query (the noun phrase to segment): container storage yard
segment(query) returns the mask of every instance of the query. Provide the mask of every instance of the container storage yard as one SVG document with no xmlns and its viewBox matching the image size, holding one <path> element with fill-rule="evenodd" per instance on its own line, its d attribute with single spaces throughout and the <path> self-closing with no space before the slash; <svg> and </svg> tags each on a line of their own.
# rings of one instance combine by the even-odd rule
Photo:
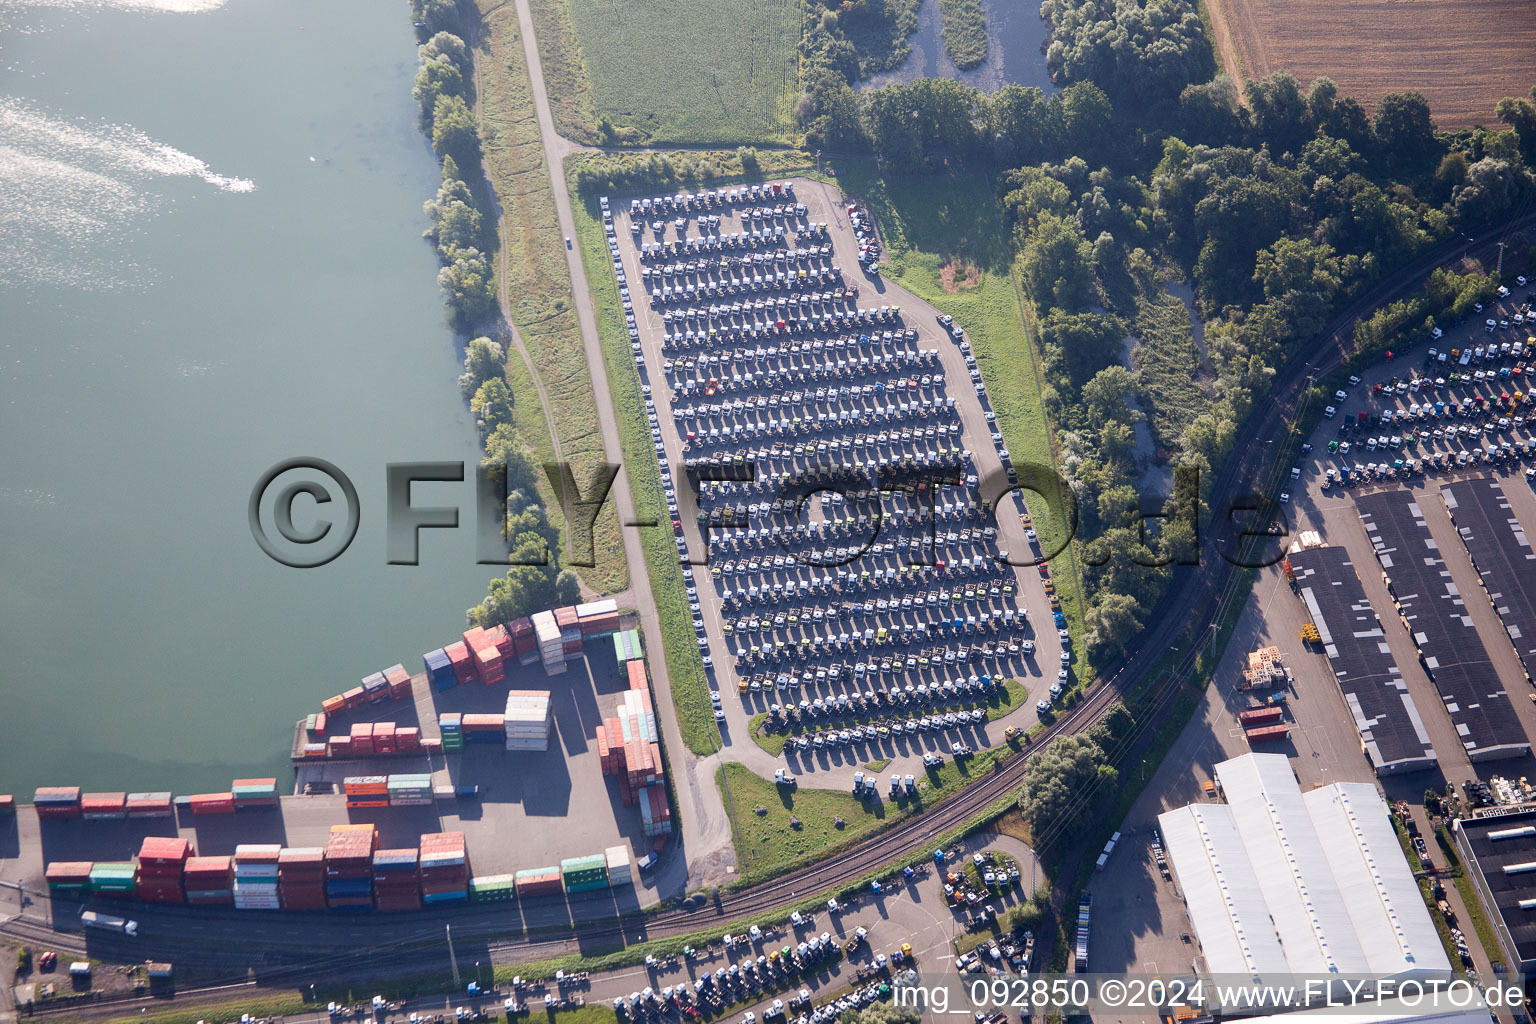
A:
<svg viewBox="0 0 1536 1024">
<path fill-rule="evenodd" d="M 85 793 L 71 785 L 39 789 L 17 815 L 22 850 L 0 870 L 64 900 L 220 905 L 250 912 L 406 912 L 425 907 L 526 899 L 603 898 L 634 908 L 656 899 L 632 867 L 644 855 L 665 849 L 673 828 L 660 735 L 638 630 L 623 628 L 615 601 L 601 601 L 532 615 L 499 630 L 469 630 L 454 644 L 423 653 L 423 672 L 413 676 L 401 664 L 369 675 L 296 721 L 294 795 L 280 795 L 277 778 L 238 778 L 217 793 Z"/>
</svg>

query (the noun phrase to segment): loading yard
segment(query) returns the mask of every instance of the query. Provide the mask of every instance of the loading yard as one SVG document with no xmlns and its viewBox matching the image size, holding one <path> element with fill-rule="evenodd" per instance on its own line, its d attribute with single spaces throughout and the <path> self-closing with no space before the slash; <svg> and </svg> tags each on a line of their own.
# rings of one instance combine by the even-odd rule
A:
<svg viewBox="0 0 1536 1024">
<path fill-rule="evenodd" d="M 1361 738 L 1362 747 L 1378 775 L 1422 770 L 1434 767 L 1437 758 L 1424 723 L 1384 637 L 1383 628 L 1370 603 L 1347 552 L 1343 548 L 1323 546 L 1294 552 L 1289 556 L 1299 593 L 1319 632 L 1322 645 Z"/>
<path fill-rule="evenodd" d="M 1529 752 L 1530 744 L 1513 712 L 1509 697 L 1444 562 L 1427 527 L 1413 493 L 1400 489 L 1358 495 L 1355 502 L 1399 610 L 1413 638 L 1423 663 L 1442 698 L 1471 762 L 1521 756 Z"/>
</svg>

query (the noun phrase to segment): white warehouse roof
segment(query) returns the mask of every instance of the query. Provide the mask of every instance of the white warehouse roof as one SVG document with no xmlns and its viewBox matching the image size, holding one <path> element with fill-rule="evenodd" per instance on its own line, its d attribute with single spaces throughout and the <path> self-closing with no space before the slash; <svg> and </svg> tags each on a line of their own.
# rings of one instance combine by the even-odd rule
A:
<svg viewBox="0 0 1536 1024">
<path fill-rule="evenodd" d="M 1218 974 L 1396 974 L 1408 971 L 1447 971 L 1451 968 L 1390 822 L 1386 804 L 1373 785 L 1344 783 L 1302 793 L 1284 754 L 1250 754 L 1216 765 L 1225 804 L 1195 804 L 1160 815 L 1159 824 L 1209 970 Z"/>
</svg>

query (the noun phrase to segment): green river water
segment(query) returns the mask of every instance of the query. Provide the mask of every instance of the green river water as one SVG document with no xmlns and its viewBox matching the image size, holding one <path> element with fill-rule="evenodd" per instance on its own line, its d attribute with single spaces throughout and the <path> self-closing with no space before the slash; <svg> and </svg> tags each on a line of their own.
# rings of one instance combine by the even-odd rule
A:
<svg viewBox="0 0 1536 1024">
<path fill-rule="evenodd" d="M 190 792 L 226 789 L 231 777 L 275 773 L 285 787 L 293 721 L 365 675 L 399 661 L 420 672 L 420 652 L 452 640 L 495 569 L 475 565 L 471 484 L 417 484 L 415 504 L 462 506 L 460 531 L 424 531 L 420 566 L 387 566 L 383 539 L 386 462 L 477 459 L 474 426 L 456 388 L 460 351 L 445 324 L 421 204 L 436 190 L 438 168 L 416 126 L 410 93 L 416 50 L 406 3 L 368 0 L 47 0 L 0 3 L 0 690 L 0 790 L 28 800 L 35 785 Z M 360 492 L 361 526 L 349 550 L 321 569 L 293 570 L 267 559 L 252 538 L 245 507 L 256 479 L 281 458 L 324 457 L 350 475 Z"/>
</svg>

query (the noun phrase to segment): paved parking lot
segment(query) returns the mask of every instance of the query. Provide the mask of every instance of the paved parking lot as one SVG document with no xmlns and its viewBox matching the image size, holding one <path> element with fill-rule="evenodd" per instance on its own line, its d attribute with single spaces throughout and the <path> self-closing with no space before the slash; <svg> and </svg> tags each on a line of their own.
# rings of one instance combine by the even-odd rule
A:
<svg viewBox="0 0 1536 1024">
<path fill-rule="evenodd" d="M 1009 466 L 966 341 L 940 321 L 939 311 L 862 268 L 853 217 L 832 187 L 797 179 L 781 194 L 708 198 L 632 211 L 630 198 L 610 200 L 611 244 L 632 323 L 632 339 L 699 641 L 729 755 L 767 773 L 748 731 L 752 716 L 765 713 L 822 736 L 778 763 L 816 783 L 827 769 L 890 758 L 893 772 L 921 772 L 923 755 L 996 741 L 1006 724 L 944 719 L 962 704 L 982 701 L 1011 677 L 1028 686 L 1027 711 L 1010 715 L 1007 724 L 1029 725 L 1063 668 L 1063 648 L 1039 572 L 998 560 L 1028 561 L 1033 550 L 1017 494 L 1003 497 L 997 516 L 979 506 L 980 493 L 1001 490 Z M 855 721 L 873 726 L 854 737 Z"/>
</svg>

